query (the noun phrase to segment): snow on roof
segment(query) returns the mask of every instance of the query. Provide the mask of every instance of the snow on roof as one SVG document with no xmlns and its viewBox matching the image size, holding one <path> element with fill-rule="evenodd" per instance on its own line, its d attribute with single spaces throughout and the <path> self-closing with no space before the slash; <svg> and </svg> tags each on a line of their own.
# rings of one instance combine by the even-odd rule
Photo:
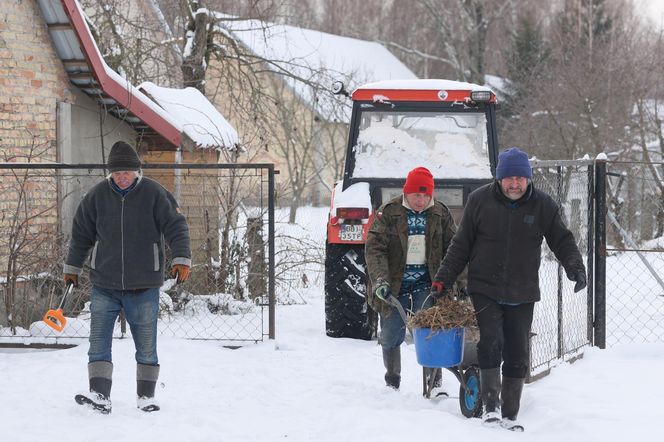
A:
<svg viewBox="0 0 664 442">
<path fill-rule="evenodd" d="M 158 86 L 151 82 L 144 82 L 139 87 L 153 98 L 172 118 L 176 120 L 182 129 L 200 148 L 219 148 L 234 149 L 239 143 L 239 138 L 237 132 L 198 89 L 189 87 L 182 89 L 167 88 Z"/>
<path fill-rule="evenodd" d="M 336 79 L 344 82 L 348 90 L 353 90 L 358 84 L 389 79 L 413 79 L 418 78 L 387 49 L 379 43 L 345 37 L 297 27 L 267 23 L 256 20 L 222 20 L 230 17 L 217 13 L 222 31 L 226 31 L 239 40 L 256 55 L 267 60 L 274 60 L 274 64 L 270 64 L 269 68 L 276 72 L 285 71 L 284 79 L 297 96 L 311 106 L 320 117 L 329 121 L 340 120 L 346 122 L 350 121 L 350 103 L 340 104 L 340 98 L 331 94 L 329 88 Z M 299 79 L 315 84 L 310 85 Z"/>
<path fill-rule="evenodd" d="M 503 101 L 509 88 L 509 81 L 502 77 L 497 76 L 488 74 L 484 75 L 485 86 L 491 89 L 497 96 L 498 100 Z"/>
<path fill-rule="evenodd" d="M 451 90 L 492 91 L 487 87 L 471 83 L 440 79 L 404 79 L 402 80 L 388 80 L 375 82 L 361 85 L 356 89 L 385 90 Z"/>
</svg>

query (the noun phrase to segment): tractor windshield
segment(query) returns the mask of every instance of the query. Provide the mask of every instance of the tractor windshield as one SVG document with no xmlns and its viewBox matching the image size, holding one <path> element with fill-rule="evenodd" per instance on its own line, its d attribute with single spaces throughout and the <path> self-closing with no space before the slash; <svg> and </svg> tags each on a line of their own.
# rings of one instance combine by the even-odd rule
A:
<svg viewBox="0 0 664 442">
<path fill-rule="evenodd" d="M 403 176 L 405 171 L 421 165 L 430 169 L 435 178 L 448 179 L 470 178 L 483 179 L 491 178 L 486 116 L 484 112 L 431 112 L 375 111 L 362 112 L 355 146 L 353 147 L 354 167 L 352 174 L 353 178 L 390 178 Z"/>
</svg>

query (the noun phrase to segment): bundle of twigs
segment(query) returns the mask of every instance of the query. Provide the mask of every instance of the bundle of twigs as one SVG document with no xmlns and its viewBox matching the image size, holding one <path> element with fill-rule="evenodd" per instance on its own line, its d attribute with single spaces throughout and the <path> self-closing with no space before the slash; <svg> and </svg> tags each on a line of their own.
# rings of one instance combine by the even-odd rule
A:
<svg viewBox="0 0 664 442">
<path fill-rule="evenodd" d="M 459 301 L 446 296 L 438 300 L 436 304 L 430 308 L 418 311 L 414 316 L 410 317 L 408 326 L 411 328 L 429 328 L 432 332 L 441 329 L 449 329 L 459 327 L 477 327 L 475 315 L 472 304 L 468 301 Z"/>
</svg>

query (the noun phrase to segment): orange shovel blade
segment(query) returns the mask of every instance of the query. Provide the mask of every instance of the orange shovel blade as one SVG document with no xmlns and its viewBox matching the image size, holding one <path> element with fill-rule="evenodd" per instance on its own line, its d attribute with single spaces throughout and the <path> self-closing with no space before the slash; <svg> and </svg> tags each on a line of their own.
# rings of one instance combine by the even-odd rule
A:
<svg viewBox="0 0 664 442">
<path fill-rule="evenodd" d="M 56 310 L 50 309 L 52 310 L 47 311 L 42 320 L 50 327 L 57 331 L 62 331 L 66 324 L 66 319 L 61 308 Z"/>
</svg>

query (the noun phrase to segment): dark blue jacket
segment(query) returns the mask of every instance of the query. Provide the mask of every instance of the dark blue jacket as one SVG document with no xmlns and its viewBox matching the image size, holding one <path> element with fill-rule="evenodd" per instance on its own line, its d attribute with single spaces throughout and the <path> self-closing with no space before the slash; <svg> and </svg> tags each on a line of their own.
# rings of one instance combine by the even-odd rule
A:
<svg viewBox="0 0 664 442">
<path fill-rule="evenodd" d="M 569 278 L 581 271 L 585 272 L 585 267 L 573 235 L 563 222 L 558 205 L 550 196 L 529 184 L 526 194 L 516 202 L 504 197 L 498 182 L 493 182 L 478 189 L 470 194 L 458 229 L 436 275 L 435 279 L 449 287 L 468 263 L 468 292 L 482 294 L 499 302 L 516 303 L 540 301 L 539 274 L 542 240 L 546 239 L 548 246 L 562 264 Z"/>
<path fill-rule="evenodd" d="M 90 253 L 90 279 L 93 284 L 102 288 L 127 290 L 160 287 L 164 279 L 164 244 L 168 244 L 172 252 L 173 264 L 191 265 L 190 239 L 188 225 L 173 196 L 157 182 L 147 178 L 140 178 L 135 187 L 124 196 L 112 188 L 110 178 L 95 185 L 83 198 L 78 207 L 73 223 L 69 251 L 64 268 L 65 273 L 80 274 L 86 259 Z"/>
</svg>

